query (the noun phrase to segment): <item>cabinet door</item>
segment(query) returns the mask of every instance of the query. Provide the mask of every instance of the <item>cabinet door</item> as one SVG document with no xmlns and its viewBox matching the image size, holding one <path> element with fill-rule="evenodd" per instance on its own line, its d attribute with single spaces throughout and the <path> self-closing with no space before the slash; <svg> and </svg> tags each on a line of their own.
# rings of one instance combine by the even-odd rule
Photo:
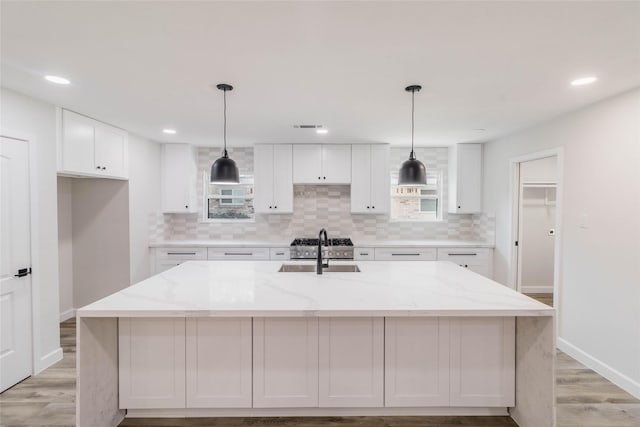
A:
<svg viewBox="0 0 640 427">
<path fill-rule="evenodd" d="M 322 182 L 329 184 L 347 184 L 351 183 L 351 145 L 335 145 L 322 145 Z"/>
<path fill-rule="evenodd" d="M 94 174 L 99 173 L 94 162 L 94 121 L 86 117 L 73 113 L 69 111 L 63 110 L 62 123 L 63 128 L 62 135 L 62 167 L 65 172 L 72 172 Z"/>
<path fill-rule="evenodd" d="M 273 213 L 293 213 L 293 162 L 292 145 L 275 145 L 273 149 Z"/>
<path fill-rule="evenodd" d="M 482 407 L 512 407 L 515 403 L 515 318 L 456 318 L 450 320 L 451 336 L 451 406 Z"/>
<path fill-rule="evenodd" d="M 371 213 L 371 145 L 360 144 L 362 145 L 352 145 L 351 170 L 352 175 L 351 180 L 351 213 Z"/>
<path fill-rule="evenodd" d="M 293 146 L 293 184 L 318 184 L 323 182 L 322 177 L 322 146 L 317 144 L 297 144 Z"/>
<path fill-rule="evenodd" d="M 186 320 L 186 408 L 250 408 L 252 399 L 252 381 L 251 377 L 252 363 L 252 333 L 251 318 L 192 318 Z"/>
<path fill-rule="evenodd" d="M 449 320 L 442 318 L 385 318 L 385 407 L 449 406 Z"/>
<path fill-rule="evenodd" d="M 196 156 L 194 148 L 187 144 L 163 144 L 162 151 L 161 174 L 161 185 L 162 207 L 163 213 L 192 213 L 197 212 L 196 190 L 197 174 Z"/>
<path fill-rule="evenodd" d="M 97 123 L 95 124 L 95 165 L 100 168 L 99 172 L 103 175 L 126 178 L 128 167 L 128 154 L 127 137 L 126 133 L 119 129 Z"/>
<path fill-rule="evenodd" d="M 253 323 L 253 408 L 284 407 L 318 407 L 318 319 L 310 318 L 254 318 Z"/>
<path fill-rule="evenodd" d="M 384 318 L 321 318 L 320 322 L 319 359 L 319 406 L 324 407 L 383 407 L 383 396 Z"/>
<path fill-rule="evenodd" d="M 274 202 L 274 145 L 256 145 L 254 148 L 254 208 L 256 213 L 272 213 Z"/>
<path fill-rule="evenodd" d="M 458 213 L 473 213 L 481 211 L 482 166 L 482 144 L 458 144 L 458 168 L 457 172 L 458 176 Z"/>
<path fill-rule="evenodd" d="M 185 318 L 119 318 L 119 392 L 120 408 L 125 409 L 160 408 L 185 408 Z"/>
<path fill-rule="evenodd" d="M 389 212 L 390 206 L 390 172 L 389 145 L 371 145 L 371 176 L 370 180 L 371 184 L 371 212 L 375 214 L 385 214 Z"/>
</svg>

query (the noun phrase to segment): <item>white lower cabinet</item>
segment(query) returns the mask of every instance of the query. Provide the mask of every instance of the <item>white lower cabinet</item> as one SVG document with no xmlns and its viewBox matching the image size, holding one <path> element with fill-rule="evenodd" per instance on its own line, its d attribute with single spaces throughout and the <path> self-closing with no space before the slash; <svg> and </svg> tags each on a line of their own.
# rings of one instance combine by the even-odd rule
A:
<svg viewBox="0 0 640 427">
<path fill-rule="evenodd" d="M 435 261 L 437 257 L 437 252 L 436 248 L 418 247 L 419 248 L 396 247 L 379 247 L 375 249 L 375 261 Z"/>
<path fill-rule="evenodd" d="M 186 322 L 186 408 L 250 408 L 252 404 L 252 327 L 251 318 L 188 318 Z"/>
<path fill-rule="evenodd" d="M 119 407 L 125 409 L 162 408 L 185 408 L 185 318 L 119 318 Z"/>
<path fill-rule="evenodd" d="M 489 317 L 458 318 L 416 317 L 377 318 L 367 317 L 296 318 L 248 318 L 119 318 L 119 400 L 121 409 L 236 408 L 438 407 L 512 407 L 515 403 L 515 318 Z"/>
<path fill-rule="evenodd" d="M 383 398 L 384 318 L 321 318 L 319 326 L 319 407 L 383 407 Z"/>
<path fill-rule="evenodd" d="M 252 248 L 208 248 L 208 260 L 270 260 L 270 249 L 267 247 L 254 247 Z"/>
<path fill-rule="evenodd" d="M 449 320 L 445 318 L 435 318 L 429 317 L 409 318 L 385 318 L 385 407 L 414 407 L 433 406 L 440 407 L 449 405 L 449 390 L 450 386 L 449 363 L 449 347 L 450 341 Z"/>
<path fill-rule="evenodd" d="M 451 406 L 482 407 L 513 407 L 515 403 L 515 318 L 511 317 L 503 318 L 454 318 L 450 319 L 451 339 L 451 353 L 450 357 L 451 371 Z"/>
<path fill-rule="evenodd" d="M 253 323 L 253 408 L 286 407 L 318 407 L 318 318 L 254 318 Z"/>
</svg>

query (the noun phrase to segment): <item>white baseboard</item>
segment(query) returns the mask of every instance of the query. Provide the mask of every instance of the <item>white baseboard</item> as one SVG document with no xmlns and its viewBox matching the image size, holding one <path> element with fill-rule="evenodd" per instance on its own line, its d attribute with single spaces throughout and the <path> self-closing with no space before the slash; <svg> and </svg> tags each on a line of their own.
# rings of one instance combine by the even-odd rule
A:
<svg viewBox="0 0 640 427">
<path fill-rule="evenodd" d="M 221 408 L 213 409 L 198 408 L 176 409 L 128 409 L 126 418 L 178 418 L 201 417 L 270 417 L 293 416 L 297 417 L 318 416 L 504 416 L 509 415 L 507 408 L 493 407 L 489 408 L 481 407 L 421 407 L 417 408 L 407 407 L 392 408 L 388 407 L 376 408 L 372 407 L 360 408 L 338 407 L 340 408 Z"/>
<path fill-rule="evenodd" d="M 63 351 L 61 347 L 56 349 L 45 355 L 39 359 L 34 367 L 34 375 L 36 375 L 59 361 L 63 359 Z"/>
<path fill-rule="evenodd" d="M 553 293 L 553 285 L 549 286 L 524 286 L 520 289 L 522 289 L 522 293 L 530 293 L 534 294 L 541 293 Z"/>
<path fill-rule="evenodd" d="M 76 316 L 76 309 L 73 308 L 60 313 L 60 322 L 63 322 Z"/>
<path fill-rule="evenodd" d="M 640 399 L 640 383 L 625 375 L 601 361 L 597 359 L 565 340 L 557 337 L 557 347 L 564 352 L 589 368 L 593 370 L 635 397 Z"/>
</svg>

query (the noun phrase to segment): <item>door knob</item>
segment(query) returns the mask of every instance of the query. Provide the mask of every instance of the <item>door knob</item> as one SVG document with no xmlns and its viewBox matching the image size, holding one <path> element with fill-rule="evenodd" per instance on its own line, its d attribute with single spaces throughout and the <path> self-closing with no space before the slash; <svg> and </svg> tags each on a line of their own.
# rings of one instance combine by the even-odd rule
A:
<svg viewBox="0 0 640 427">
<path fill-rule="evenodd" d="M 18 277 L 18 278 L 26 276 L 32 273 L 32 269 L 30 268 L 24 268 L 18 270 L 17 274 L 14 275 L 14 277 Z"/>
</svg>

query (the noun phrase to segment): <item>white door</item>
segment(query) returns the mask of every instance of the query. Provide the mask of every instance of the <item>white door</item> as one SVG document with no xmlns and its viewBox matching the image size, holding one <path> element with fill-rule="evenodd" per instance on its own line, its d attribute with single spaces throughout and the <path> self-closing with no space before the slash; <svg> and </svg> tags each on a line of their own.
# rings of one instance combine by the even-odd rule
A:
<svg viewBox="0 0 640 427">
<path fill-rule="evenodd" d="M 389 161 L 390 152 L 389 145 L 372 145 L 371 148 L 371 199 L 372 213 L 383 214 L 389 212 L 390 206 L 390 159 Z"/>
<path fill-rule="evenodd" d="M 557 156 L 552 156 L 519 163 L 518 178 L 517 234 L 517 254 L 516 289 L 524 293 L 537 293 L 552 294 L 554 289 L 556 208 L 557 176 Z"/>
<path fill-rule="evenodd" d="M 293 183 L 298 184 L 317 184 L 322 182 L 322 146 L 315 144 L 295 144 L 293 147 Z"/>
<path fill-rule="evenodd" d="M 30 230 L 29 174 L 28 147 L 27 142 L 1 137 L 0 142 L 0 185 L 1 189 L 0 208 L 0 275 L 0 392 L 32 374 L 31 295 L 31 275 L 29 274 L 31 265 Z"/>
<path fill-rule="evenodd" d="M 274 145 L 256 145 L 254 148 L 254 208 L 256 213 L 272 213 L 274 197 L 273 193 L 274 181 Z"/>
<path fill-rule="evenodd" d="M 293 213 L 293 172 L 292 145 L 275 145 L 273 149 L 273 191 L 274 213 Z"/>
<path fill-rule="evenodd" d="M 253 318 L 253 408 L 288 407 L 318 407 L 318 318 Z"/>
<path fill-rule="evenodd" d="M 351 194 L 351 213 L 371 213 L 371 160 L 370 162 L 372 145 L 359 144 L 352 147 L 352 171 Z"/>
<path fill-rule="evenodd" d="M 252 318 L 193 318 L 186 320 L 186 407 L 191 408 L 250 408 L 252 403 Z"/>
<path fill-rule="evenodd" d="M 63 139 L 62 166 L 65 171 L 92 174 L 101 172 L 94 163 L 94 121 L 86 117 L 65 110 L 63 113 Z"/>
<path fill-rule="evenodd" d="M 98 171 L 105 175 L 112 176 L 125 177 L 127 159 L 126 146 L 126 136 L 123 132 L 111 127 L 95 124 L 95 161 L 96 167 L 102 168 Z"/>
<path fill-rule="evenodd" d="M 322 183 L 335 184 L 347 184 L 351 183 L 351 145 L 322 145 Z"/>
<path fill-rule="evenodd" d="M 384 379 L 383 375 L 384 367 L 384 318 L 320 318 L 319 328 L 319 407 L 384 407 Z"/>
</svg>

